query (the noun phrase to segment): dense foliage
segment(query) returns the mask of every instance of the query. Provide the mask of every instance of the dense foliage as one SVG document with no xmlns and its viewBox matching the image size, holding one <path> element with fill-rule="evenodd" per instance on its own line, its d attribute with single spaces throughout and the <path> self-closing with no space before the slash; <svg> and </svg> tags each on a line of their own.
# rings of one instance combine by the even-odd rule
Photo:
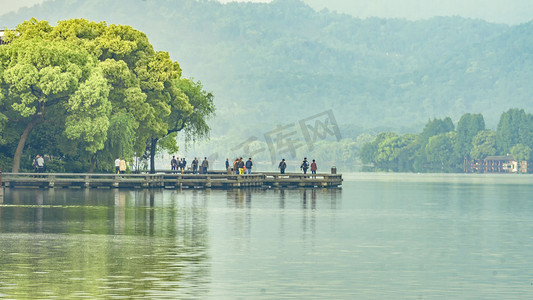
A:
<svg viewBox="0 0 533 300">
<path fill-rule="evenodd" d="M 85 165 L 86 171 L 93 171 L 96 166 L 101 170 L 111 170 L 114 158 L 119 156 L 130 160 L 134 155 L 141 156 L 147 152 L 153 160 L 157 147 L 173 152 L 177 151 L 176 133 L 184 129 L 188 136 L 206 137 L 209 127 L 205 121 L 214 111 L 212 95 L 204 92 L 200 83 L 182 77 L 180 65 L 170 59 L 168 53 L 155 51 L 144 33 L 127 26 L 92 22 L 82 19 L 73 19 L 59 22 L 54 28 L 48 22 L 32 19 L 22 23 L 6 34 L 7 45 L 0 46 L 0 118 L 2 127 L 0 133 L 0 149 L 5 156 L 13 156 L 12 171 L 17 172 L 20 167 L 23 151 L 26 146 L 31 157 L 39 152 L 57 158 L 64 162 L 56 168 L 63 170 L 81 169 L 78 164 Z M 159 139 L 166 142 L 158 144 Z"/>
<path fill-rule="evenodd" d="M 511 109 L 502 114 L 496 132 L 485 128 L 484 119 L 481 114 L 468 114 L 463 115 L 455 128 L 450 118 L 430 120 L 420 134 L 409 134 L 399 135 L 393 132 L 386 132 L 380 133 L 370 142 L 363 146 L 360 155 L 363 163 L 371 163 L 379 170 L 403 172 L 461 172 L 464 168 L 464 163 L 484 159 L 488 156 L 512 154 L 517 161 L 527 161 L 532 159 L 533 140 L 531 136 L 533 132 L 533 115 L 527 113 L 522 109 Z"/>
</svg>

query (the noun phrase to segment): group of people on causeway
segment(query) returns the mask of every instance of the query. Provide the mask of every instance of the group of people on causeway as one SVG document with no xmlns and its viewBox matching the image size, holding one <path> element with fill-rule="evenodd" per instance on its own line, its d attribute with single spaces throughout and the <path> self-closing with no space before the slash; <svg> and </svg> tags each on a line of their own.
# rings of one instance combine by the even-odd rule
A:
<svg viewBox="0 0 533 300">
<path fill-rule="evenodd" d="M 191 169 L 193 174 L 207 174 L 208 166 L 209 168 L 209 163 L 206 156 L 200 165 L 198 158 L 197 160 L 196 156 L 193 161 L 191 163 Z M 182 159 L 177 158 L 173 155 L 170 164 L 171 162 L 171 172 L 172 170 L 174 174 L 180 172 L 182 175 L 185 171 L 187 166 L 187 162 L 185 158 L 180 158 Z"/>
<path fill-rule="evenodd" d="M 206 156 L 200 166 L 198 159 L 195 157 L 191 165 L 192 172 L 195 174 L 206 174 L 209 164 Z M 187 163 L 185 159 L 186 158 L 178 159 L 173 155 L 171 162 L 171 170 L 175 173 L 180 172 L 183 174 L 186 168 Z M 128 164 L 122 157 L 117 156 L 114 162 L 115 170 L 115 174 L 125 174 Z M 35 172 L 40 173 L 44 172 L 44 158 L 40 155 L 36 155 L 32 163 Z"/>
<path fill-rule="evenodd" d="M 32 167 L 33 167 L 35 172 L 38 173 L 43 173 L 44 171 L 44 159 L 41 155 L 37 154 L 34 159 L 32 163 Z"/>
<path fill-rule="evenodd" d="M 231 163 L 227 157 L 225 161 L 225 168 L 229 175 L 232 173 L 239 175 L 248 174 L 252 174 L 252 171 L 254 164 L 251 157 L 245 161 L 242 157 L 238 157 Z M 195 157 L 190 166 L 189 170 L 191 170 L 193 174 L 207 174 L 209 163 L 206 156 L 200 165 L 199 160 Z M 176 156 L 172 156 L 170 163 L 172 172 L 184 174 L 187 169 L 187 162 L 185 158 L 176 158 Z M 305 175 L 310 168 L 312 174 L 316 174 L 318 168 L 314 158 L 310 164 L 306 157 L 305 157 L 301 163 L 300 168 Z M 287 167 L 287 163 L 285 159 L 282 159 L 278 166 L 281 174 L 284 174 Z"/>
<path fill-rule="evenodd" d="M 238 158 L 237 158 L 233 161 L 232 168 L 231 170 L 229 160 L 230 159 L 226 158 L 225 167 L 229 174 L 232 170 L 236 174 L 251 174 L 253 165 L 252 159 L 250 157 L 245 163 L 242 157 Z"/>
<path fill-rule="evenodd" d="M 120 158 L 121 157 L 117 157 L 114 162 L 115 168 L 115 174 L 123 174 L 125 173 L 127 169 L 127 165 L 125 160 Z"/>
<path fill-rule="evenodd" d="M 311 164 L 309 164 L 309 162 L 305 156 L 304 159 L 301 164 L 300 167 L 304 174 L 307 174 L 307 171 L 310 167 L 312 174 L 316 174 L 318 168 L 317 167 L 316 161 L 313 159 Z M 282 159 L 278 166 L 279 169 L 281 174 L 285 174 L 285 169 L 287 168 L 287 164 L 285 160 L 286 159 Z"/>
<path fill-rule="evenodd" d="M 245 162 L 242 157 L 237 157 L 231 165 L 228 158 L 226 158 L 225 165 L 226 171 L 229 173 L 233 172 L 235 174 L 252 174 L 253 163 L 252 158 L 248 158 Z M 206 156 L 200 165 L 198 158 L 197 160 L 196 156 L 189 166 L 193 174 L 207 174 L 209 163 Z M 179 173 L 183 174 L 187 168 L 187 162 L 185 158 L 177 158 L 173 155 L 170 164 L 172 173 Z M 314 158 L 310 164 L 306 157 L 305 157 L 301 163 L 300 168 L 305 175 L 310 168 L 312 174 L 316 174 L 318 168 Z M 115 174 L 124 174 L 127 169 L 127 164 L 125 160 L 118 157 L 114 160 Z M 33 161 L 32 165 L 36 173 L 40 173 L 44 172 L 44 158 L 40 155 L 36 155 Z M 281 174 L 284 174 L 287 167 L 286 159 L 282 159 L 278 166 Z"/>
</svg>

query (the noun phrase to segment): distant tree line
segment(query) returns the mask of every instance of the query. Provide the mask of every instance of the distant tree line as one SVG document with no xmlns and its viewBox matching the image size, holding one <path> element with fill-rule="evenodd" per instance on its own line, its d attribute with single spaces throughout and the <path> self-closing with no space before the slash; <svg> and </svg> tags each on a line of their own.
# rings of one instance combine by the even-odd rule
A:
<svg viewBox="0 0 533 300">
<path fill-rule="evenodd" d="M 525 112 L 523 109 L 513 108 L 501 114 L 496 131 L 485 128 L 485 122 L 482 114 L 464 114 L 455 127 L 450 117 L 429 120 L 420 134 L 406 134 L 400 135 L 393 132 L 384 132 L 377 134 L 372 142 L 367 143 L 361 148 L 360 155 L 361 161 L 366 164 L 373 164 L 377 170 L 400 172 L 462 172 L 465 162 L 485 159 L 487 156 L 512 154 L 516 161 L 530 161 L 533 147 L 533 115 Z"/>
<path fill-rule="evenodd" d="M 37 154 L 45 154 L 55 159 L 47 164 L 48 171 L 65 172 L 112 171 L 115 157 L 131 160 L 133 156 L 149 158 L 154 172 L 154 157 L 157 151 L 177 152 L 178 148 L 176 139 L 178 132 L 183 132 L 187 140 L 206 137 L 210 129 L 205 120 L 214 114 L 213 95 L 204 91 L 201 83 L 182 77 L 182 71 L 178 63 L 172 60 L 167 52 L 155 51 L 144 33 L 124 25 L 108 25 L 104 22 L 96 23 L 81 19 L 72 19 L 60 22 L 54 27 L 43 21 L 32 19 L 19 24 L 15 30 L 6 32 L 7 45 L 0 45 L 0 161 L 4 169 L 11 167 L 12 172 L 31 169 L 31 158 Z"/>
</svg>

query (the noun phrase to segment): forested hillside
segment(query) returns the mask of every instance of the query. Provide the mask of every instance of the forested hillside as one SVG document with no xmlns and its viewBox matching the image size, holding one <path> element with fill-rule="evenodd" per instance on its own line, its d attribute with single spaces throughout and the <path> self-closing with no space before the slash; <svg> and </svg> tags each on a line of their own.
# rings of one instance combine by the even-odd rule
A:
<svg viewBox="0 0 533 300">
<path fill-rule="evenodd" d="M 493 172 L 496 166 L 488 164 L 484 171 L 481 166 L 487 157 L 497 155 L 501 157 L 508 157 L 520 162 L 527 161 L 521 172 L 532 172 L 526 165 L 531 165 L 533 142 L 533 115 L 522 110 L 514 108 L 502 113 L 496 130 L 486 129 L 483 114 L 466 114 L 462 116 L 456 126 L 449 117 L 442 119 L 435 119 L 428 121 L 420 134 L 407 133 L 402 135 L 392 132 L 381 132 L 370 142 L 361 147 L 360 156 L 364 163 L 372 163 L 375 168 L 382 171 L 411 172 Z"/>
<path fill-rule="evenodd" d="M 0 25 L 11 27 L 31 17 L 47 20 L 53 25 L 57 20 L 80 17 L 91 20 L 130 25 L 146 33 L 155 48 L 168 50 L 172 58 L 180 63 L 187 76 L 201 79 L 205 88 L 214 93 L 217 112 L 211 136 L 228 135 L 245 138 L 253 134 L 260 135 L 274 127 L 332 109 L 344 137 L 356 138 L 360 133 L 388 130 L 416 133 L 429 119 L 449 116 L 456 123 L 464 113 L 483 113 L 488 128 L 495 127 L 501 113 L 515 106 L 530 111 L 533 107 L 531 96 L 533 92 L 533 23 L 511 26 L 455 17 L 440 17 L 422 21 L 371 18 L 363 20 L 327 11 L 317 12 L 299 0 L 276 0 L 269 4 L 239 3 L 220 4 L 214 1 L 176 0 L 119 0 L 115 1 L 93 0 L 56 0 L 0 17 Z"/>
</svg>

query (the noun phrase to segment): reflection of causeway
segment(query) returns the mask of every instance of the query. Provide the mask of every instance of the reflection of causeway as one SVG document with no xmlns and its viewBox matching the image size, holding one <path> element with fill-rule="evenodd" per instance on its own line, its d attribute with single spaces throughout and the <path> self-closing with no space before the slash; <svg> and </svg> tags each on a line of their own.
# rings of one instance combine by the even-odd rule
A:
<svg viewBox="0 0 533 300">
<path fill-rule="evenodd" d="M 241 208 L 252 208 L 252 199 L 255 201 L 261 201 L 261 203 L 275 200 L 279 204 L 279 208 L 286 208 L 287 204 L 299 200 L 302 209 L 317 209 L 321 207 L 323 208 L 336 209 L 339 201 L 341 200 L 342 189 L 338 188 L 334 189 L 316 188 L 308 188 L 292 189 L 279 188 L 275 189 L 252 189 L 230 190 L 226 191 L 228 207 Z"/>
<path fill-rule="evenodd" d="M 149 289 L 156 295 L 167 295 L 173 291 L 177 296 L 184 293 L 202 295 L 208 276 L 209 268 L 207 264 L 208 232 L 207 208 L 197 193 L 184 193 L 163 190 L 157 191 L 153 190 L 114 190 L 114 229 L 115 235 L 119 234 L 125 238 L 129 236 L 136 237 L 137 243 L 128 247 L 127 243 L 119 243 L 114 246 L 122 249 L 123 255 L 117 253 L 116 257 L 119 261 L 114 267 L 125 268 L 127 257 L 137 257 L 139 261 L 131 268 L 133 273 L 137 267 L 146 278 L 158 278 L 149 281 L 151 285 Z M 145 239 L 139 238 L 145 235 Z M 138 288 L 147 289 L 139 286 Z"/>
<path fill-rule="evenodd" d="M 164 237 L 173 237 L 177 235 L 181 238 L 188 237 L 204 236 L 207 229 L 207 210 L 204 203 L 199 200 L 196 192 L 192 193 L 181 193 L 176 191 L 156 190 L 126 190 L 118 189 L 110 190 L 32 189 L 26 190 L 18 189 L 8 189 L 1 198 L 3 207 L 0 207 L 0 226 L 9 231 L 14 230 L 18 232 L 50 232 L 54 233 L 87 234 L 142 235 Z M 12 224 L 19 224 L 18 229 Z"/>
<path fill-rule="evenodd" d="M 228 207 L 243 208 L 251 208 L 252 200 L 252 195 L 259 195 L 262 189 L 234 189 L 232 190 L 227 190 L 227 201 Z"/>
<path fill-rule="evenodd" d="M 299 232 L 304 240 L 314 244 L 316 232 L 316 219 L 318 210 L 336 210 L 341 197 L 342 189 L 320 189 L 312 188 L 290 189 L 282 188 L 280 189 L 256 189 L 230 190 L 226 191 L 227 207 L 235 209 L 231 212 L 229 221 L 236 235 L 241 237 L 236 247 L 248 247 L 250 239 L 253 235 L 253 228 L 259 229 L 263 231 L 275 230 L 280 237 L 291 235 Z M 278 228 L 264 228 L 264 226 L 270 227 L 274 225 Z M 276 216 L 277 222 L 271 219 Z"/>
</svg>

